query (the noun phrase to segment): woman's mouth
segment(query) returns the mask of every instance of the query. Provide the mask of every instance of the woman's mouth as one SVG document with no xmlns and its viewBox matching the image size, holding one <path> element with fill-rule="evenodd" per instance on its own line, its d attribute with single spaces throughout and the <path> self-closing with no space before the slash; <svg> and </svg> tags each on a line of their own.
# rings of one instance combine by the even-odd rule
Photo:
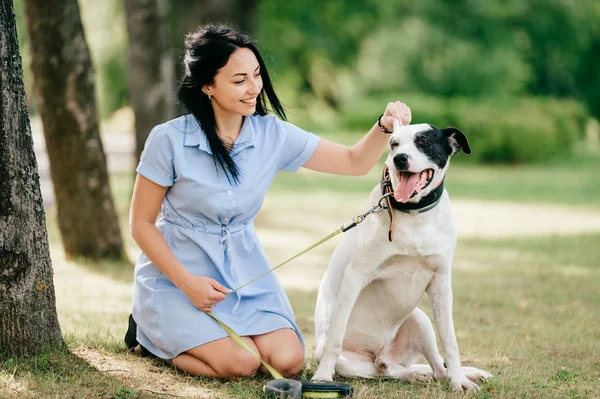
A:
<svg viewBox="0 0 600 399">
<path fill-rule="evenodd" d="M 254 98 L 243 100 L 239 100 L 246 105 L 251 106 L 255 106 L 256 104 L 257 97 L 254 97 Z"/>
</svg>

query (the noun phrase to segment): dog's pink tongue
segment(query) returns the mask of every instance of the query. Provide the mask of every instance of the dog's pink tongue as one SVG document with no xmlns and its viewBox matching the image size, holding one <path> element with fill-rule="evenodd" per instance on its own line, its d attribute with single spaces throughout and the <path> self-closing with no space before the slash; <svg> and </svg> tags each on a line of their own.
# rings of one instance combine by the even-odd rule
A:
<svg viewBox="0 0 600 399">
<path fill-rule="evenodd" d="M 399 176 L 399 183 L 394 192 L 394 197 L 398 202 L 405 203 L 409 200 L 413 193 L 414 193 L 416 184 L 419 178 L 419 174 L 417 173 L 401 172 Z"/>
</svg>

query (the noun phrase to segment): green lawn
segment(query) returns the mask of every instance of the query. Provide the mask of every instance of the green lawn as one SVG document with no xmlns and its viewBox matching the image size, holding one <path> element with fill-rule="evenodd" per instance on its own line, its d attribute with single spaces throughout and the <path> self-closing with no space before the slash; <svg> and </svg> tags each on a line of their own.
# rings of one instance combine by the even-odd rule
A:
<svg viewBox="0 0 600 399">
<path fill-rule="evenodd" d="M 460 239 L 455 257 L 453 279 L 455 325 L 463 364 L 478 366 L 495 375 L 474 398 L 600 398 L 600 228 L 597 233 L 565 235 L 518 236 L 504 239 Z M 126 354 L 121 342 L 130 305 L 131 265 L 115 264 L 85 264 L 69 262 L 62 258 L 59 237 L 53 215 L 49 213 L 48 222 L 56 285 L 62 287 L 57 293 L 58 310 L 68 349 L 44 354 L 29 360 L 10 360 L 0 365 L 0 397 L 53 398 L 158 398 L 189 397 L 252 398 L 261 397 L 261 387 L 269 378 L 263 377 L 226 382 L 184 376 L 157 362 Z M 547 166 L 495 167 L 458 164 L 451 168 L 447 183 L 453 198 L 514 201 L 535 206 L 539 203 L 558 204 L 598 212 L 600 185 L 593 178 L 599 164 L 598 160 L 572 161 Z M 293 195 L 314 209 L 324 226 L 310 228 L 292 221 L 306 219 L 305 208 L 288 207 L 284 218 L 278 206 L 267 206 L 269 214 L 259 217 L 257 228 L 268 255 L 273 260 L 290 256 L 303 246 L 303 240 L 316 241 L 330 227 L 342 222 L 340 214 L 352 215 L 356 210 L 345 208 L 345 199 L 365 198 L 378 177 L 376 172 L 362 178 L 342 178 L 303 172 L 297 174 L 282 174 L 276 180 L 268 198 L 271 204 L 286 201 Z M 360 398 L 448 398 L 461 396 L 450 391 L 447 382 L 415 385 L 393 381 L 343 380 L 352 384 Z M 288 293 L 307 343 L 308 357 L 302 377 L 309 378 L 315 370 L 313 317 L 316 287 L 288 288 Z M 331 243 L 292 262 L 282 269 L 302 274 L 311 267 L 323 271 L 332 249 Z M 113 190 L 125 230 L 131 175 L 114 177 Z M 339 193 L 340 201 L 324 206 L 315 192 Z M 294 238 L 271 241 L 273 235 L 303 238 L 300 248 Z M 426 298 L 422 309 L 431 314 Z M 128 247 L 134 247 L 131 239 L 127 237 Z"/>
</svg>

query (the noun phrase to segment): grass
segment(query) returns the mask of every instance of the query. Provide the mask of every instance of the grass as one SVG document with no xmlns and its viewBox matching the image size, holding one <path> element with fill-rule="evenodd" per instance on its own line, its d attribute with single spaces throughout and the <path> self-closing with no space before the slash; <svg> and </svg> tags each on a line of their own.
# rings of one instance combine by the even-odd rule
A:
<svg viewBox="0 0 600 399">
<path fill-rule="evenodd" d="M 587 398 L 600 397 L 600 279 L 600 225 L 595 233 L 563 235 L 545 234 L 534 236 L 515 235 L 508 238 L 460 238 L 455 256 L 453 278 L 455 326 L 463 363 L 489 370 L 494 376 L 475 397 L 482 398 Z M 157 398 L 188 397 L 261 398 L 261 387 L 270 378 L 262 377 L 226 382 L 181 375 L 157 361 L 143 359 L 125 352 L 122 340 L 131 303 L 132 266 L 125 264 L 89 264 L 64 260 L 54 217 L 50 211 L 48 221 L 59 317 L 67 348 L 42 353 L 31 359 L 10 359 L 0 364 L 0 397 L 87 398 Z M 357 211 L 353 204 L 364 200 L 377 178 L 377 172 L 362 178 L 342 178 L 303 172 L 293 175 L 284 173 L 277 177 L 257 221 L 257 229 L 270 260 L 275 264 L 320 238 Z M 598 161 L 571 159 L 559 164 L 510 167 L 454 165 L 449 174 L 448 185 L 454 198 L 512 201 L 531 206 L 546 202 L 597 214 L 600 195 L 600 187 L 591 178 L 597 169 Z M 307 344 L 307 361 L 301 377 L 309 378 L 315 370 L 313 313 L 318 284 L 335 243 L 331 242 L 316 249 L 281 269 L 278 273 L 286 287 Z M 397 381 L 341 380 L 352 384 L 359 398 L 459 398 L 444 382 L 415 386 Z M 132 179 L 130 175 L 113 176 L 112 187 L 125 234 L 127 209 Z M 137 251 L 129 236 L 124 234 L 132 259 Z M 426 298 L 421 308 L 431 314 Z"/>
</svg>

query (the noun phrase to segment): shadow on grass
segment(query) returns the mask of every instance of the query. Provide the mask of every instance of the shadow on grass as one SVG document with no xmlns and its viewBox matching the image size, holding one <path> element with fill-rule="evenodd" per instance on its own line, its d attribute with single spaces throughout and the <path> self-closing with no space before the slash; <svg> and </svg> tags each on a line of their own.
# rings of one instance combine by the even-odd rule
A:
<svg viewBox="0 0 600 399">
<path fill-rule="evenodd" d="M 26 398 L 32 397 L 83 398 L 149 398 L 153 395 L 126 385 L 119 379 L 100 371 L 81 358 L 70 351 L 66 345 L 58 349 L 46 350 L 33 357 L 20 359 L 8 359 L 0 364 L 0 380 L 5 386 L 0 386 L 0 396 Z"/>
</svg>

